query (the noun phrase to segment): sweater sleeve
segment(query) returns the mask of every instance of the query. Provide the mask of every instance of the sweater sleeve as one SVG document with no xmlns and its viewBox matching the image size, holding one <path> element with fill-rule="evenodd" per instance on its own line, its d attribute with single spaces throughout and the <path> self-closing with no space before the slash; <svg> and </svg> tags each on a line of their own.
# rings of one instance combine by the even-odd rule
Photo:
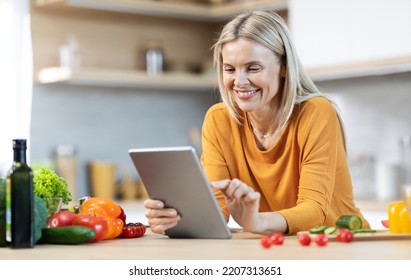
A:
<svg viewBox="0 0 411 280">
<path fill-rule="evenodd" d="M 201 162 L 207 177 L 210 182 L 230 178 L 230 176 L 224 156 L 220 145 L 217 144 L 221 141 L 220 137 L 223 137 L 219 131 L 224 130 L 224 121 L 217 118 L 212 113 L 216 108 L 216 106 L 210 108 L 205 117 L 202 129 L 202 149 Z M 228 208 L 227 209 L 225 198 L 221 191 L 213 189 L 214 193 L 221 208 L 226 220 L 228 221 L 230 216 Z"/>
<path fill-rule="evenodd" d="M 319 224 L 323 224 L 327 216 L 334 189 L 335 183 L 337 161 L 339 149 L 344 149 L 341 126 L 334 107 L 327 101 L 316 103 L 316 106 L 308 106 L 304 107 L 305 112 L 300 112 L 300 118 L 298 122 L 298 144 L 300 148 L 300 176 L 298 190 L 298 197 L 295 207 L 290 208 L 279 211 L 287 221 L 289 229 L 289 233 L 295 233 L 300 230 L 310 228 Z"/>
</svg>

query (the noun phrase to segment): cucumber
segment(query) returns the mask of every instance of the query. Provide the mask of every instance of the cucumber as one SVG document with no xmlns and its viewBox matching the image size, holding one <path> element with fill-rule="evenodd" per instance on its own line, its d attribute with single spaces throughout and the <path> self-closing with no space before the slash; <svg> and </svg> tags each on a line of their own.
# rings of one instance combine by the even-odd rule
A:
<svg viewBox="0 0 411 280">
<path fill-rule="evenodd" d="M 351 231 L 355 234 L 358 233 L 373 233 L 377 232 L 377 230 L 371 229 L 355 229 Z"/>
<path fill-rule="evenodd" d="M 337 232 L 337 227 L 328 227 L 328 228 L 324 230 L 324 233 L 327 235 L 335 235 Z"/>
<path fill-rule="evenodd" d="M 38 243 L 55 244 L 81 244 L 86 243 L 90 241 L 95 237 L 95 233 L 93 229 L 83 226 L 60 226 L 62 227 L 50 228 L 42 228 L 42 236 Z"/>
<path fill-rule="evenodd" d="M 361 229 L 362 227 L 362 221 L 360 217 L 356 215 L 344 215 L 340 217 L 339 218 L 336 222 L 336 227 L 339 228 L 345 228 L 350 230 L 354 230 Z"/>
<path fill-rule="evenodd" d="M 327 228 L 327 226 L 317 226 L 313 228 L 308 231 L 312 234 L 324 233 L 324 232 Z"/>
</svg>

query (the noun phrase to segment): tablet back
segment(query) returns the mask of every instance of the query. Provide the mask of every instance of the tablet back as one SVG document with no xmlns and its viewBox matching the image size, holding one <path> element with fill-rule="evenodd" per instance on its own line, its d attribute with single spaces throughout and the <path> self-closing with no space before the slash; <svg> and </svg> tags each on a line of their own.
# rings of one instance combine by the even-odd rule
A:
<svg viewBox="0 0 411 280">
<path fill-rule="evenodd" d="M 223 215 L 211 188 L 205 175 L 194 147 L 185 147 L 154 148 L 144 149 L 130 149 L 129 153 L 139 175 L 147 191 L 150 198 L 163 201 L 167 207 L 175 208 L 181 216 L 181 220 L 178 225 L 173 228 L 166 231 L 167 235 L 172 238 L 187 238 L 222 239 L 231 238 L 231 232 L 227 225 Z"/>
</svg>

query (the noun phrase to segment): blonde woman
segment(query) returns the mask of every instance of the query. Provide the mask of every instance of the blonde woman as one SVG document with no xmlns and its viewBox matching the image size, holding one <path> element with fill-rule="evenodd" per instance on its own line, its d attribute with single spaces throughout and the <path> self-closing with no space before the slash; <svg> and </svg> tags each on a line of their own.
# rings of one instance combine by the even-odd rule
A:
<svg viewBox="0 0 411 280">
<path fill-rule="evenodd" d="M 203 152 L 201 162 L 227 220 L 231 217 L 247 231 L 263 234 L 278 232 L 292 234 L 320 225 L 333 226 L 340 215 L 353 214 L 360 216 L 364 228 L 369 228 L 369 224 L 355 205 L 345 148 L 344 130 L 335 105 L 319 91 L 301 65 L 287 27 L 282 18 L 274 12 L 264 11 L 251 11 L 239 15 L 224 27 L 214 47 L 214 59 L 218 71 L 219 85 L 222 102 L 214 105 L 208 111 L 204 120 L 202 135 Z M 174 209 L 165 209 L 162 202 L 148 199 L 144 204 L 147 209 L 146 216 L 153 232 L 160 233 L 176 225 L 181 218 Z"/>
</svg>

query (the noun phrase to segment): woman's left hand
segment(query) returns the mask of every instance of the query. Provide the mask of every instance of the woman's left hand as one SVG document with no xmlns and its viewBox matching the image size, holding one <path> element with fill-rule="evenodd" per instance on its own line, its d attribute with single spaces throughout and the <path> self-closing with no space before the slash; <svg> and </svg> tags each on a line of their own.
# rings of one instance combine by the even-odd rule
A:
<svg viewBox="0 0 411 280">
<path fill-rule="evenodd" d="M 215 188 L 221 190 L 224 195 L 226 199 L 227 205 L 231 215 L 236 222 L 246 230 L 252 232 L 257 232 L 261 231 L 261 223 L 259 220 L 259 211 L 260 193 L 255 191 L 250 187 L 246 184 L 238 179 L 234 179 L 230 180 L 226 179 L 227 180 L 215 181 L 210 184 Z"/>
</svg>

